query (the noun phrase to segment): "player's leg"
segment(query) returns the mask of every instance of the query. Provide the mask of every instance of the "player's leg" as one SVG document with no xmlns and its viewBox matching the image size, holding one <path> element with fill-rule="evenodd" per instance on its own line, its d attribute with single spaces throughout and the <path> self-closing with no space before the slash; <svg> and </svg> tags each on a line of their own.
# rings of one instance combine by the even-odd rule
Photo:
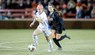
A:
<svg viewBox="0 0 95 55">
<path fill-rule="evenodd" d="M 50 37 L 51 35 L 51 31 L 47 29 L 48 30 L 44 30 L 43 32 L 45 36 L 49 46 L 49 50 L 47 51 L 51 51 L 53 48 L 52 42 Z"/>
<path fill-rule="evenodd" d="M 46 36 L 46 39 L 48 43 L 49 47 L 48 52 L 49 50 L 49 52 L 53 50 L 53 46 L 52 41 L 49 37 L 50 36 Z"/>
<path fill-rule="evenodd" d="M 40 28 L 38 28 L 33 32 L 32 36 L 33 34 L 33 39 L 34 43 L 33 44 L 34 46 L 38 44 L 38 36 L 36 35 L 38 35 L 43 32 L 42 31 Z"/>
<path fill-rule="evenodd" d="M 29 45 L 28 48 L 31 52 L 35 50 L 36 49 L 35 45 L 36 46 L 38 42 L 38 36 L 36 35 L 38 35 L 43 32 L 38 28 L 36 29 L 35 30 L 32 35 L 34 43 L 33 41 L 33 44 Z M 33 47 L 33 48 L 32 49 L 32 47 Z"/>
<path fill-rule="evenodd" d="M 56 39 L 59 39 L 60 35 L 56 33 L 56 30 L 52 30 L 52 34 L 54 43 L 58 46 L 58 48 L 62 49 L 60 48 L 62 48 L 58 40 Z"/>
<path fill-rule="evenodd" d="M 58 43 L 57 42 L 58 48 L 58 50 L 62 50 L 62 47 L 59 41 L 61 34 L 57 33 L 56 34 L 56 40 Z"/>
<path fill-rule="evenodd" d="M 65 38 L 71 39 L 67 34 L 65 30 L 65 29 L 66 28 L 62 29 L 59 30 L 62 35 L 62 30 L 64 35 L 63 35 L 57 40 L 59 41 L 63 40 Z"/>
<path fill-rule="evenodd" d="M 71 39 L 69 35 L 67 33 L 64 27 L 63 29 L 63 33 L 66 35 L 64 35 L 67 39 Z"/>
</svg>

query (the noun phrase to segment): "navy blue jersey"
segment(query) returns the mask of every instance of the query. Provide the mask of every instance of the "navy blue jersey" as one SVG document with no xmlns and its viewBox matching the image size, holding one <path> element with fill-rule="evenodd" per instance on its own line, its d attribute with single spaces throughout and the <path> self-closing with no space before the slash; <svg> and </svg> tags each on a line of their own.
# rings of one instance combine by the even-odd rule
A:
<svg viewBox="0 0 95 55">
<path fill-rule="evenodd" d="M 60 29 L 64 29 L 64 22 L 61 15 L 57 14 L 59 13 L 55 11 L 53 13 L 48 16 L 50 16 L 50 20 L 49 25 L 50 23 L 51 28 L 56 28 L 60 27 Z"/>
</svg>

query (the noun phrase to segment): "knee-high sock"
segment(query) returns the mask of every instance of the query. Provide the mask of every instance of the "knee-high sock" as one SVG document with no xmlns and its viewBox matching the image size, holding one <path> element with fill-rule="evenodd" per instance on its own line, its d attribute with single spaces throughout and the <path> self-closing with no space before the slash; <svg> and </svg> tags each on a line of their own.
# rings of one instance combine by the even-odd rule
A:
<svg viewBox="0 0 95 55">
<path fill-rule="evenodd" d="M 38 43 L 38 36 L 37 35 L 33 35 L 33 41 L 34 41 L 33 45 L 37 45 Z"/>
<path fill-rule="evenodd" d="M 53 48 L 52 41 L 50 41 L 52 40 L 48 41 L 49 49 L 52 50 Z"/>
<path fill-rule="evenodd" d="M 61 39 L 56 39 L 59 41 L 63 40 L 66 36 L 66 32 L 65 28 L 63 29 L 64 31 L 63 35 L 59 38 Z"/>
<path fill-rule="evenodd" d="M 54 43 L 60 48 L 62 48 L 59 42 L 56 38 L 53 38 Z"/>
<path fill-rule="evenodd" d="M 57 40 L 59 41 L 63 40 L 66 36 L 67 35 L 65 35 L 64 35 L 60 37 L 61 38 Z"/>
</svg>

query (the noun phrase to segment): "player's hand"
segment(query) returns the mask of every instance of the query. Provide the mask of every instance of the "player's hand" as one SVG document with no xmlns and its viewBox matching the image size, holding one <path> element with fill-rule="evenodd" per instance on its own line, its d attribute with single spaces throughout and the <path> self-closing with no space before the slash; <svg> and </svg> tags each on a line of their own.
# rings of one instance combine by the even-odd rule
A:
<svg viewBox="0 0 95 55">
<path fill-rule="evenodd" d="M 30 26 L 31 27 L 35 24 L 33 23 L 31 23 Z"/>
<path fill-rule="evenodd" d="M 33 14 L 33 18 L 39 18 L 34 14 Z"/>
</svg>

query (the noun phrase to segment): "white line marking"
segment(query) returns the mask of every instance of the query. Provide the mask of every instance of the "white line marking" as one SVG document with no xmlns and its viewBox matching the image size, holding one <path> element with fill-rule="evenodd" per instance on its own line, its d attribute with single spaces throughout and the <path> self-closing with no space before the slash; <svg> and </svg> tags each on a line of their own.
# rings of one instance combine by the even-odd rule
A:
<svg viewBox="0 0 95 55">
<path fill-rule="evenodd" d="M 4 42 L 0 43 L 0 48 L 5 48 L 12 49 L 16 49 L 21 50 L 22 49 L 26 50 L 27 48 L 28 47 L 24 48 L 16 47 L 4 46 L 4 44 L 8 44 L 17 43 L 21 43 L 26 41 L 19 41 L 17 42 Z"/>
<path fill-rule="evenodd" d="M 18 43 L 27 42 L 25 41 L 20 41 L 16 42 L 1 42 L 0 45 L 7 44 L 14 43 Z"/>
</svg>

